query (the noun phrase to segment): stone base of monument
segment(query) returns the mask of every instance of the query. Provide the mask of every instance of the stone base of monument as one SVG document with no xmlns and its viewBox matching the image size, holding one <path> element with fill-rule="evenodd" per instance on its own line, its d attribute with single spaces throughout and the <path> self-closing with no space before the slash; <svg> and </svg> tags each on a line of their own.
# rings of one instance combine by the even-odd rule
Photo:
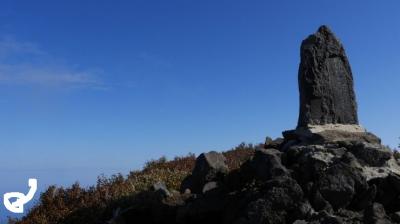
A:
<svg viewBox="0 0 400 224">
<path fill-rule="evenodd" d="M 337 152 L 344 151 L 352 153 L 357 159 L 353 165 L 362 171 L 364 177 L 368 180 L 375 178 L 387 176 L 391 173 L 400 174 L 400 167 L 392 155 L 392 151 L 385 146 L 381 145 L 381 139 L 372 133 L 368 132 L 366 129 L 359 125 L 343 124 L 327 124 L 323 125 L 309 125 L 306 127 L 299 127 L 293 130 L 284 131 L 283 133 L 284 139 L 280 149 L 281 151 L 286 152 L 294 148 L 302 150 L 304 148 L 311 148 L 315 146 L 315 151 L 326 161 L 336 157 L 336 154 L 327 153 L 326 149 L 331 149 L 327 151 L 337 150 Z"/>
<path fill-rule="evenodd" d="M 306 127 L 299 127 L 293 130 L 284 131 L 283 136 L 288 140 L 292 140 L 301 142 L 310 143 L 320 144 L 326 142 L 354 141 L 364 141 L 364 142 L 380 144 L 381 143 L 381 139 L 375 135 L 367 131 L 366 129 L 359 125 L 343 124 L 326 124 L 322 125 L 309 125 Z"/>
</svg>

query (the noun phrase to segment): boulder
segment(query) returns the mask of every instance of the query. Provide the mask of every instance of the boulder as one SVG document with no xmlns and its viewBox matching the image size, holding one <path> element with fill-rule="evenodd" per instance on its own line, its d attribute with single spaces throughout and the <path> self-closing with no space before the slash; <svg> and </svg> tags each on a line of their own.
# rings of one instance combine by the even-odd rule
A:
<svg viewBox="0 0 400 224">
<path fill-rule="evenodd" d="M 218 182 L 223 180 L 229 169 L 225 163 L 226 159 L 222 154 L 214 151 L 212 151 L 207 153 L 203 153 L 196 159 L 195 166 L 192 172 L 192 174 L 183 181 L 181 187 L 181 192 L 183 192 L 187 189 L 190 189 L 192 193 L 202 193 L 203 187 L 206 183 L 214 181 Z"/>
<path fill-rule="evenodd" d="M 207 183 L 203 186 L 202 193 L 204 194 L 211 191 L 216 190 L 218 187 L 218 183 L 214 181 L 212 181 Z"/>
<path fill-rule="evenodd" d="M 349 147 L 351 151 L 357 158 L 362 160 L 367 164 L 371 166 L 381 166 L 392 157 L 392 151 L 386 147 L 379 144 L 373 144 L 365 142 L 362 142 L 358 141 L 360 142 L 355 142 Z"/>
<path fill-rule="evenodd" d="M 376 185 L 377 189 L 377 191 L 375 201 L 383 205 L 384 206 L 386 211 L 389 212 L 395 212 L 400 210 L 400 193 L 398 184 L 399 176 L 395 174 L 389 174 L 387 177 L 383 178 L 376 178 L 369 181 L 370 186 L 371 185 Z"/>
<path fill-rule="evenodd" d="M 357 195 L 356 196 L 352 203 L 352 207 L 357 210 L 362 210 L 366 208 L 371 205 L 374 201 L 376 197 L 377 192 L 377 188 L 376 185 L 371 185 L 373 186 L 369 186 L 368 190 Z"/>
<path fill-rule="evenodd" d="M 320 190 L 315 190 L 313 195 L 312 196 L 312 204 L 313 208 L 317 211 L 325 211 L 332 212 L 333 210 L 333 209 L 329 202 L 324 199 L 319 191 Z"/>
<path fill-rule="evenodd" d="M 332 205 L 334 209 L 344 208 L 352 202 L 353 198 L 357 192 L 355 191 L 366 191 L 368 187 L 366 180 L 362 175 L 360 171 L 341 162 L 340 162 L 328 168 L 325 172 L 320 174 L 320 177 L 318 181 L 318 186 L 322 196 Z"/>
<path fill-rule="evenodd" d="M 243 224 L 264 223 L 291 223 L 298 219 L 302 218 L 300 214 L 302 214 L 301 210 L 303 199 L 303 193 L 301 188 L 294 179 L 287 177 L 278 177 L 280 178 L 275 178 L 266 182 L 262 189 L 262 194 L 257 198 L 249 202 L 244 210 L 241 217 L 237 223 Z"/>
<path fill-rule="evenodd" d="M 289 172 L 281 162 L 281 152 L 275 149 L 257 149 L 252 159 L 247 163 L 243 166 L 242 171 L 247 176 L 253 178 L 253 177 L 259 180 L 265 181 L 270 179 L 274 177 L 283 176 L 289 176 Z"/>
<path fill-rule="evenodd" d="M 216 224 L 223 223 L 223 211 L 226 205 L 223 199 L 214 195 L 213 197 L 199 197 L 194 200 L 187 201 L 187 203 L 183 206 L 178 207 L 176 214 L 176 219 L 166 220 L 161 223 L 171 223 L 188 224 L 186 223 L 195 224 L 201 224 L 205 223 L 210 224 Z"/>
<path fill-rule="evenodd" d="M 316 177 L 325 171 L 330 165 L 335 157 L 336 156 L 323 146 L 319 145 L 295 145 L 288 148 L 285 154 L 287 165 L 290 169 L 294 171 L 294 174 L 300 183 L 306 183 L 310 181 L 315 181 Z"/>
<path fill-rule="evenodd" d="M 277 138 L 273 140 L 269 137 L 267 137 L 265 141 L 264 148 L 267 149 L 271 148 L 275 149 L 279 149 L 284 141 L 284 139 L 282 138 Z"/>
<path fill-rule="evenodd" d="M 158 182 L 154 184 L 153 184 L 151 188 L 154 192 L 162 197 L 170 197 L 172 195 L 163 182 Z"/>
</svg>

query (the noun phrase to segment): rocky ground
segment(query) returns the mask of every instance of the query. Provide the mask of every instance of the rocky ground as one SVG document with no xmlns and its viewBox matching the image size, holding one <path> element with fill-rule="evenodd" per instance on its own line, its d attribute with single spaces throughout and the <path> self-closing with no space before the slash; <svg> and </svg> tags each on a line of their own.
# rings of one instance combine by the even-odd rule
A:
<svg viewBox="0 0 400 224">
<path fill-rule="evenodd" d="M 332 130 L 309 134 L 305 136 L 295 131 L 286 131 L 283 138 L 267 140 L 263 148 L 259 148 L 251 159 L 244 163 L 239 169 L 228 172 L 224 156 L 216 152 L 203 153 L 197 159 L 192 174 L 184 180 L 181 186 L 181 192 L 169 191 L 162 182 L 155 184 L 152 191 L 145 192 L 137 204 L 122 211 L 117 211 L 108 223 L 120 224 L 125 223 L 233 223 L 237 224 L 280 223 L 400 223 L 400 169 L 397 154 L 381 144 L 379 138 L 368 132 L 351 132 L 332 129 Z"/>
</svg>

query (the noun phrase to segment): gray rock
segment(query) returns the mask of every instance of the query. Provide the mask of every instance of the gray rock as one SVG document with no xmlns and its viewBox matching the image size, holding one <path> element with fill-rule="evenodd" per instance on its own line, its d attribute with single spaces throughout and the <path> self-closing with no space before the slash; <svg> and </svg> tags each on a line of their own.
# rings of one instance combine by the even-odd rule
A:
<svg viewBox="0 0 400 224">
<path fill-rule="evenodd" d="M 329 150 L 323 146 L 319 145 L 296 145 L 289 147 L 284 155 L 286 155 L 286 163 L 290 169 L 294 171 L 295 175 L 300 182 L 305 183 L 311 181 L 311 182 L 315 181 L 315 176 L 325 172 L 325 171 L 330 165 L 336 157 L 335 154 L 331 153 L 332 150 Z"/>
<path fill-rule="evenodd" d="M 356 199 L 353 202 L 353 207 L 354 207 L 359 210 L 362 210 L 371 205 L 376 196 L 377 192 L 377 188 L 376 185 L 373 185 L 369 187 L 369 189 L 361 194 L 357 195 Z"/>
<path fill-rule="evenodd" d="M 328 130 L 323 132 L 313 134 L 312 138 L 313 142 L 317 142 L 324 143 L 328 142 L 349 141 L 361 141 L 369 143 L 380 144 L 382 140 L 373 134 L 368 132 L 349 132 L 337 130 Z"/>
<path fill-rule="evenodd" d="M 285 152 L 286 151 L 292 146 L 297 144 L 299 142 L 296 140 L 290 140 L 288 141 L 283 143 L 281 149 L 281 151 Z"/>
<path fill-rule="evenodd" d="M 228 168 L 225 162 L 226 162 L 226 158 L 220 153 L 213 151 L 206 153 L 202 153 L 196 160 L 195 166 L 192 175 L 199 178 L 203 181 L 207 182 L 212 181 L 218 179 L 219 175 L 224 175 L 228 172 Z"/>
<path fill-rule="evenodd" d="M 325 211 L 332 212 L 333 210 L 333 209 L 329 202 L 324 199 L 319 191 L 317 190 L 315 193 L 314 191 L 312 204 L 314 208 L 316 211 L 320 211 L 324 210 Z"/>
<path fill-rule="evenodd" d="M 316 213 L 314 209 L 311 204 L 307 201 L 305 201 L 305 202 L 299 205 L 299 209 L 301 217 L 304 217 L 309 218 L 316 214 Z"/>
<path fill-rule="evenodd" d="M 366 209 L 365 208 L 364 215 L 364 222 L 367 224 L 389 224 L 393 222 L 390 222 L 387 216 L 384 208 L 382 204 L 377 203 L 373 203 L 373 204 Z"/>
<path fill-rule="evenodd" d="M 192 193 L 202 193 L 203 187 L 206 183 L 214 181 L 222 181 L 225 176 L 229 170 L 225 163 L 226 159 L 222 154 L 214 151 L 206 153 L 202 153 L 196 160 L 195 166 L 192 172 L 192 174 L 183 181 L 181 187 L 181 192 L 183 192 L 187 189 L 190 189 Z"/>
<path fill-rule="evenodd" d="M 293 222 L 293 224 L 307 224 L 309 223 L 304 220 L 295 220 L 297 221 Z"/>
<path fill-rule="evenodd" d="M 192 200 L 184 206 L 179 206 L 176 212 L 176 216 L 171 218 L 170 220 L 163 220 L 162 222 L 158 222 L 159 224 L 164 223 L 177 223 L 182 224 L 191 223 L 195 224 L 210 223 L 210 224 L 217 223 L 223 223 L 222 218 L 222 212 L 225 207 L 224 201 L 219 198 L 221 197 L 199 197 L 195 200 Z M 135 221 L 131 223 L 136 223 Z"/>
<path fill-rule="evenodd" d="M 396 189 L 396 191 L 400 193 L 400 176 L 393 173 L 392 173 L 388 175 L 388 178 L 390 182 L 391 186 L 393 186 L 394 189 Z"/>
<path fill-rule="evenodd" d="M 318 222 L 316 223 L 325 224 L 340 224 L 344 223 L 342 218 L 328 213 L 324 211 L 323 211 L 318 215 L 320 216 Z"/>
<path fill-rule="evenodd" d="M 357 107 L 355 95 L 353 87 L 353 79 L 351 69 L 344 49 L 342 45 L 329 28 L 325 26 L 321 26 L 315 34 L 311 35 L 301 43 L 301 62 L 299 68 L 300 113 L 298 123 L 298 127 L 304 127 L 310 124 L 317 125 L 332 123 L 349 124 L 358 124 Z"/>
<path fill-rule="evenodd" d="M 365 178 L 358 169 L 351 167 L 346 164 L 342 163 L 338 163 L 330 167 L 324 172 L 320 173 L 320 177 L 318 183 L 321 194 L 333 207 L 334 209 L 343 208 L 350 204 L 357 192 L 355 191 L 365 191 L 369 188 Z"/>
<path fill-rule="evenodd" d="M 153 184 L 151 188 L 152 188 L 152 190 L 158 194 L 163 197 L 170 197 L 172 195 L 166 186 L 163 182 L 158 182 L 154 184 Z"/>
<path fill-rule="evenodd" d="M 379 144 L 374 144 L 363 142 L 356 142 L 350 148 L 351 152 L 359 159 L 363 160 L 366 163 L 371 166 L 381 166 L 392 157 L 392 151 L 386 147 Z"/>
<path fill-rule="evenodd" d="M 265 141 L 264 148 L 266 149 L 271 148 L 275 149 L 279 149 L 281 145 L 284 141 L 284 139 L 282 138 L 278 138 L 274 140 L 273 140 L 269 137 L 267 137 Z"/>
<path fill-rule="evenodd" d="M 257 149 L 254 156 L 250 162 L 249 166 L 251 167 L 249 175 L 254 174 L 255 177 L 260 180 L 268 180 L 274 177 L 283 176 L 289 176 L 289 171 L 282 165 L 280 155 L 282 154 L 278 150 L 272 149 Z"/>
<path fill-rule="evenodd" d="M 400 222 L 400 211 L 393 213 L 392 216 L 393 221 L 398 222 Z"/>
<path fill-rule="evenodd" d="M 287 177 L 280 177 L 265 182 L 263 196 L 256 199 L 247 204 L 246 208 L 243 211 L 243 221 L 237 223 L 253 224 L 258 223 L 291 223 L 300 218 L 295 215 L 300 213 L 299 211 L 301 203 L 303 199 L 303 191 L 296 181 Z"/>
<path fill-rule="evenodd" d="M 285 142 L 294 141 L 301 142 L 309 144 L 325 144 L 343 142 L 349 142 L 351 145 L 351 142 L 363 142 L 375 144 L 381 144 L 381 139 L 375 135 L 367 131 L 359 125 L 351 124 L 325 124 L 323 125 L 309 125 L 306 127 L 298 127 L 294 130 L 287 130 L 282 133 L 284 137 Z M 283 148 L 282 146 L 282 151 L 284 151 Z"/>
<path fill-rule="evenodd" d="M 218 183 L 214 181 L 212 181 L 207 183 L 203 186 L 202 193 L 204 194 L 210 191 L 214 190 L 218 188 Z"/>
</svg>

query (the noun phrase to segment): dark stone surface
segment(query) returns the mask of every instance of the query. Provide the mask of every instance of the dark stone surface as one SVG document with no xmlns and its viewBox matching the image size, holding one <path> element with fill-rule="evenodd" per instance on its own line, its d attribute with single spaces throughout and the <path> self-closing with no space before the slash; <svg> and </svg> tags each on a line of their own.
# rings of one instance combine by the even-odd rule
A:
<svg viewBox="0 0 400 224">
<path fill-rule="evenodd" d="M 275 149 L 279 149 L 284 141 L 284 139 L 282 138 L 277 138 L 274 140 L 273 140 L 269 137 L 267 137 L 265 141 L 264 148 L 267 149 L 271 148 Z"/>
<path fill-rule="evenodd" d="M 281 176 L 288 176 L 289 174 L 288 170 L 282 165 L 281 160 L 281 154 L 278 150 L 272 149 L 257 149 L 254 156 L 247 164 L 242 167 L 242 172 L 244 172 L 246 176 L 260 180 L 268 180 L 274 177 Z"/>
<path fill-rule="evenodd" d="M 334 209 L 346 207 L 348 205 L 349 205 L 356 193 L 356 189 L 365 191 L 368 187 L 367 183 L 365 179 L 357 170 L 343 163 L 338 163 L 328 169 L 325 173 L 321 173 L 320 179 L 318 182 L 319 188 L 322 195 L 333 207 Z"/>
<path fill-rule="evenodd" d="M 162 197 L 167 197 L 171 196 L 171 194 L 165 184 L 166 183 L 160 182 L 156 182 L 158 183 L 153 184 L 151 188 L 151 189 Z"/>
<path fill-rule="evenodd" d="M 280 178 L 275 178 L 266 182 L 263 186 L 262 192 L 256 199 L 249 202 L 244 210 L 240 211 L 241 217 L 237 223 L 238 224 L 279 223 L 292 223 L 299 218 L 300 211 L 303 204 L 303 191 L 296 181 L 287 177 L 278 177 Z"/>
<path fill-rule="evenodd" d="M 400 211 L 400 199 L 399 201 L 400 195 L 399 186 L 398 186 L 400 178 L 398 175 L 394 174 L 390 174 L 390 175 L 384 178 L 376 178 L 369 181 L 369 184 L 373 184 L 377 186 L 377 191 L 375 201 L 381 204 L 385 207 L 386 212 L 395 212 Z"/>
<path fill-rule="evenodd" d="M 203 186 L 202 193 L 204 194 L 208 192 L 212 191 L 218 188 L 218 183 L 214 181 L 212 181 L 207 183 Z"/>
<path fill-rule="evenodd" d="M 359 141 L 369 143 L 379 144 L 381 143 L 381 139 L 373 134 L 369 132 L 352 132 L 336 130 L 328 130 L 312 134 L 307 141 L 309 142 L 323 144 L 321 143 L 344 141 L 350 142 L 353 141 Z"/>
<path fill-rule="evenodd" d="M 364 213 L 364 222 L 367 224 L 388 224 L 392 223 L 388 218 L 387 216 L 384 208 L 383 205 L 382 205 L 378 203 L 374 203 L 366 209 Z"/>
<path fill-rule="evenodd" d="M 378 144 L 372 144 L 364 142 L 354 142 L 353 146 L 349 148 L 351 151 L 355 156 L 363 161 L 369 165 L 374 166 L 381 166 L 388 160 L 392 157 L 392 151 L 388 148 L 382 145 Z"/>
<path fill-rule="evenodd" d="M 400 221 L 400 211 L 398 212 L 396 212 L 392 214 L 392 217 L 393 221 L 394 221 L 399 223 Z"/>
<path fill-rule="evenodd" d="M 368 132 L 353 132 L 335 129 L 330 129 L 332 130 L 327 130 L 319 132 L 309 132 L 298 130 L 288 130 L 281 132 L 284 137 L 284 142 L 280 143 L 282 147 L 287 141 L 294 140 L 300 142 L 311 144 L 321 144 L 339 142 L 343 142 L 347 144 L 353 144 L 353 142 L 362 142 L 374 144 L 381 144 L 381 139 L 372 133 Z"/>
<path fill-rule="evenodd" d="M 192 193 L 202 193 L 203 187 L 206 183 L 213 181 L 221 181 L 228 172 L 228 168 L 225 162 L 226 158 L 220 153 L 213 151 L 206 153 L 202 153 L 196 160 L 195 166 L 193 170 L 192 175 L 188 176 L 182 183 L 181 188 L 181 192 L 183 192 L 187 189 L 190 189 Z"/>
<path fill-rule="evenodd" d="M 353 79 L 351 69 L 344 49 L 342 45 L 329 28 L 325 26 L 321 26 L 315 34 L 311 35 L 302 42 L 301 49 L 301 62 L 299 67 L 299 71 L 300 113 L 298 123 L 298 127 L 304 127 L 310 124 L 316 125 L 332 123 L 349 124 L 358 124 L 357 107 L 353 85 Z"/>
</svg>

